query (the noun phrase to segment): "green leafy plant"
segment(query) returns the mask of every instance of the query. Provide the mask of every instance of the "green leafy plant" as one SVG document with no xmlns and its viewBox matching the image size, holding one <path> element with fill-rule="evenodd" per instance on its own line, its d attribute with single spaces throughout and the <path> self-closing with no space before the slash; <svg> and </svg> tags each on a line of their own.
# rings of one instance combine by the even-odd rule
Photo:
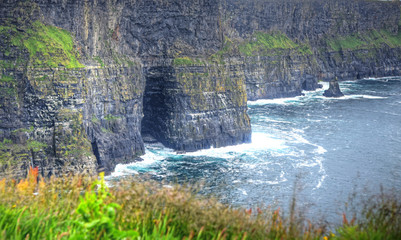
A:
<svg viewBox="0 0 401 240">
<path fill-rule="evenodd" d="M 121 206 L 115 203 L 108 201 L 114 198 L 109 191 L 104 180 L 104 173 L 100 173 L 100 180 L 94 182 L 91 189 L 85 193 L 85 196 L 81 198 L 76 211 L 79 217 L 75 222 L 76 228 L 72 230 L 71 238 L 80 239 L 122 239 L 128 237 L 134 238 L 139 235 L 137 231 L 131 230 L 127 231 L 119 230 L 115 221 L 116 219 L 116 211 L 121 209 Z M 97 186 L 97 192 L 92 190 Z"/>
</svg>

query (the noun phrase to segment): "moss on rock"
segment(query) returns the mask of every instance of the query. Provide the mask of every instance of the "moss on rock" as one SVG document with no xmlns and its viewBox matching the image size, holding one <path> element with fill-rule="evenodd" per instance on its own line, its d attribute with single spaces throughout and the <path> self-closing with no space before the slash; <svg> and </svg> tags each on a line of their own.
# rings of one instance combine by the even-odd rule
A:
<svg viewBox="0 0 401 240">
<path fill-rule="evenodd" d="M 356 50 L 378 48 L 382 46 L 382 45 L 386 45 L 391 48 L 396 48 L 401 47 L 401 32 L 394 34 L 386 30 L 372 30 L 372 31 L 361 33 L 343 36 L 337 36 L 330 38 L 326 38 L 326 43 L 329 49 L 333 51 L 350 50 Z"/>
<path fill-rule="evenodd" d="M 56 67 L 63 66 L 67 68 L 80 68 L 85 67 L 78 61 L 79 57 L 79 53 L 75 48 L 73 38 L 70 32 L 57 27 L 43 24 L 39 21 L 35 21 L 35 22 L 21 26 L 17 26 L 13 24 L 7 24 L 0 27 L 0 34 L 2 38 L 7 39 L 8 45 L 0 47 L 10 55 L 12 47 L 16 47 L 21 50 L 26 50 L 29 54 L 29 65 L 32 67 L 44 68 L 49 67 Z"/>
</svg>

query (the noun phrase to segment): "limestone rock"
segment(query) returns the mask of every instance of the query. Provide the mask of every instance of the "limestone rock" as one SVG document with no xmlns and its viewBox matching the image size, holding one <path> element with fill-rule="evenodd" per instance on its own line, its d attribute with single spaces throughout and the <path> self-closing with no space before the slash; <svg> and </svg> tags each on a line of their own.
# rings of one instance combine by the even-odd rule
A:
<svg viewBox="0 0 401 240">
<path fill-rule="evenodd" d="M 341 97 L 345 95 L 341 92 L 338 81 L 335 79 L 331 81 L 330 81 L 329 85 L 329 89 L 325 90 L 323 94 L 323 96 L 328 97 Z"/>
</svg>

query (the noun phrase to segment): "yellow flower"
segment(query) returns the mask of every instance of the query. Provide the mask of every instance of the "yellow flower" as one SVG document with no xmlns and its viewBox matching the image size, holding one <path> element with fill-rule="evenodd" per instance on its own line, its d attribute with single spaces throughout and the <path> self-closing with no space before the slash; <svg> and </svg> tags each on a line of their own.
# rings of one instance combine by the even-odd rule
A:
<svg viewBox="0 0 401 240">
<path fill-rule="evenodd" d="M 328 240 L 328 237 L 326 236 L 323 237 L 324 240 Z"/>
<path fill-rule="evenodd" d="M 16 205 L 13 205 L 12 208 L 16 208 Z"/>
</svg>

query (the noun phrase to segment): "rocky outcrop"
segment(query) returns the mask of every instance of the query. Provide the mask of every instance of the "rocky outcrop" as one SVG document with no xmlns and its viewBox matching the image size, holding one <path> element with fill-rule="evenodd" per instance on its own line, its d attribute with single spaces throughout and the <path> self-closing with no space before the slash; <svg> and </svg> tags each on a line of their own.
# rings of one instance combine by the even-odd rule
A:
<svg viewBox="0 0 401 240">
<path fill-rule="evenodd" d="M 345 95 L 341 92 L 337 79 L 334 79 L 330 81 L 329 85 L 329 89 L 325 90 L 323 94 L 323 96 L 328 97 L 341 97 Z"/>
<path fill-rule="evenodd" d="M 193 66 L 180 65 L 173 67 L 152 67 L 146 70 L 147 81 L 144 99 L 144 115 L 142 131 L 152 135 L 166 146 L 181 151 L 192 151 L 205 148 L 226 146 L 250 141 L 250 120 L 246 112 L 246 91 L 242 77 L 235 75 L 235 70 L 213 64 L 199 62 Z"/>
<path fill-rule="evenodd" d="M 193 151 L 204 148 L 231 145 L 250 141 L 251 132 L 246 101 L 264 98 L 274 98 L 300 95 L 305 90 L 313 90 L 319 87 L 318 80 L 328 81 L 337 75 L 340 80 L 377 76 L 401 74 L 400 3 L 379 1 L 357 0 L 321 1 L 317 0 L 202 0 L 198 1 L 118 0 L 83 1 L 69 0 L 9 0 L 0 2 L 0 141 L 0 168 L 4 175 L 21 175 L 30 166 L 40 166 L 45 176 L 62 172 L 94 172 L 99 170 L 112 171 L 116 164 L 133 161 L 144 152 L 143 134 L 153 141 L 157 140 L 178 151 Z"/>
</svg>

